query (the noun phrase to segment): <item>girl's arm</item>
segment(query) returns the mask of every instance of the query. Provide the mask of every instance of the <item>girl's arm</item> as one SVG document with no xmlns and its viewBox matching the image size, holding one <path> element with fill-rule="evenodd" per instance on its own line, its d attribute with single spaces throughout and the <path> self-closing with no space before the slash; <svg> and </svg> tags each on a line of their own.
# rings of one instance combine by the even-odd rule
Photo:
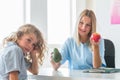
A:
<svg viewBox="0 0 120 80">
<path fill-rule="evenodd" d="M 13 71 L 9 73 L 9 80 L 19 80 L 18 77 L 19 72 L 17 71 Z"/>
<path fill-rule="evenodd" d="M 32 74 L 37 75 L 39 71 L 38 62 L 37 58 L 36 53 L 30 53 L 32 59 L 32 63 L 29 69 L 28 69 Z"/>
</svg>

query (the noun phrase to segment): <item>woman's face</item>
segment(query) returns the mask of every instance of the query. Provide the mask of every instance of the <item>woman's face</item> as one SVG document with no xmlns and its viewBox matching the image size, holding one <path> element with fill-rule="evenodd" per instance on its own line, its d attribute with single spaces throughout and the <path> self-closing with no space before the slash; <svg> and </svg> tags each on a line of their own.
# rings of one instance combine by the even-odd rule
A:
<svg viewBox="0 0 120 80">
<path fill-rule="evenodd" d="M 18 44 L 22 49 L 24 53 L 31 52 L 34 48 L 37 42 L 36 36 L 33 34 L 23 34 L 25 35 L 21 36 L 17 42 Z"/>
<path fill-rule="evenodd" d="M 79 35 L 85 37 L 83 36 L 88 36 L 88 34 L 91 30 L 92 24 L 91 23 L 91 19 L 89 17 L 85 16 L 83 16 L 80 21 L 78 27 L 78 31 Z"/>
</svg>

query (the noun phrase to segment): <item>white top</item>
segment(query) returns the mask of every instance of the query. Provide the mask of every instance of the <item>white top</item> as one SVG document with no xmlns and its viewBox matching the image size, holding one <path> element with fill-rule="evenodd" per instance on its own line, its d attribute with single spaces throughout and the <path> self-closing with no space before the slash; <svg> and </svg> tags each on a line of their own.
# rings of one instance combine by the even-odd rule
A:
<svg viewBox="0 0 120 80">
<path fill-rule="evenodd" d="M 15 43 L 13 42 L 8 42 L 6 46 L 0 51 L 0 80 L 8 80 L 8 73 L 12 71 L 19 71 L 19 80 L 26 80 L 27 78 L 27 74 L 26 69 L 27 63 L 25 61 L 22 49 Z"/>
<path fill-rule="evenodd" d="M 89 69 L 93 68 L 93 58 L 92 53 L 93 55 L 91 48 L 90 48 L 88 43 L 81 43 L 78 45 L 77 45 L 75 40 L 73 39 L 75 38 L 68 38 L 65 42 L 63 46 L 60 51 L 60 52 L 62 56 L 61 64 L 62 64 L 66 61 L 68 60 L 68 66 L 70 70 L 78 70 Z M 99 46 L 100 56 L 102 63 L 101 67 L 105 67 L 106 65 L 104 57 L 104 49 L 105 51 L 104 46 L 104 39 L 101 38 Z"/>
</svg>

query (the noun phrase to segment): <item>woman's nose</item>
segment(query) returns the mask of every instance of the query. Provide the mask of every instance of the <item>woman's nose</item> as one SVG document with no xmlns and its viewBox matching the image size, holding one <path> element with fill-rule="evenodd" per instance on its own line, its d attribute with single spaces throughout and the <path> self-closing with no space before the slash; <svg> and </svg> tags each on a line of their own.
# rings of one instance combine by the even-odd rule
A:
<svg viewBox="0 0 120 80">
<path fill-rule="evenodd" d="M 84 23 L 81 28 L 84 29 L 86 28 L 86 25 Z"/>
</svg>

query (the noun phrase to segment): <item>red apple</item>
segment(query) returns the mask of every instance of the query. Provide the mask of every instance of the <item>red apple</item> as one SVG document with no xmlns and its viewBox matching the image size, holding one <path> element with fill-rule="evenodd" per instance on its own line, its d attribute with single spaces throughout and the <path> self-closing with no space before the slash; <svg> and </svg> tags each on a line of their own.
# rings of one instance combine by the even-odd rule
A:
<svg viewBox="0 0 120 80">
<path fill-rule="evenodd" d="M 91 38 L 93 40 L 96 42 L 98 42 L 101 37 L 99 33 L 92 33 Z"/>
</svg>

